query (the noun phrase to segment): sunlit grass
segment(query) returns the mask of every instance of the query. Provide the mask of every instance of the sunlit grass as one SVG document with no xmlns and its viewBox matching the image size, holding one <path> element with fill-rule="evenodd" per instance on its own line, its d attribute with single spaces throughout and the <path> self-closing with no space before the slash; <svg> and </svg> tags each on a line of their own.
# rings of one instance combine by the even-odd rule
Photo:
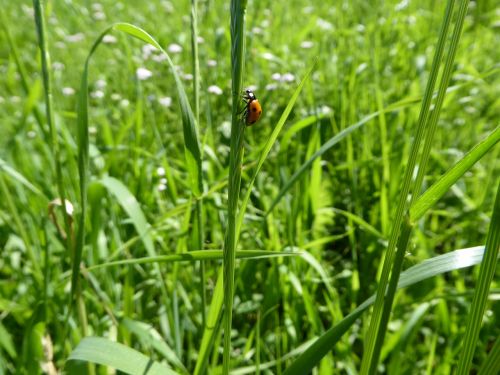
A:
<svg viewBox="0 0 500 375">
<path fill-rule="evenodd" d="M 444 3 L 391 1 L 376 5 L 357 0 L 340 4 L 295 0 L 280 2 L 194 0 L 190 1 L 104 2 L 35 2 L 38 29 L 32 5 L 6 1 L 0 12 L 0 241 L 0 373 L 37 373 L 49 368 L 76 374 L 94 370 L 80 361 L 96 363 L 95 373 L 106 373 L 105 365 L 136 374 L 149 370 L 185 374 L 237 373 L 317 374 L 369 372 L 408 373 L 494 372 L 498 356 L 498 281 L 490 278 L 495 259 L 496 193 L 499 185 L 500 93 L 496 26 L 498 6 L 492 2 L 472 2 L 465 18 L 467 1 L 455 1 L 447 38 L 440 29 L 446 12 Z M 245 127 L 240 118 L 242 88 L 252 87 L 263 106 L 263 117 L 253 127 Z M 390 294 L 376 302 L 377 287 L 384 284 L 383 262 L 400 243 Z M 66 222 L 59 198 L 70 201 L 75 210 Z M 441 34 L 443 70 L 432 62 Z M 417 125 L 427 124 L 415 161 Z M 405 195 L 405 176 L 415 186 Z M 380 333 L 367 335 L 371 320 Z M 410 230 L 398 236 L 401 219 Z M 403 203 L 403 216 L 396 215 L 398 201 Z M 64 234 L 75 230 L 75 243 Z M 463 18 L 463 31 L 455 27 Z"/>
</svg>

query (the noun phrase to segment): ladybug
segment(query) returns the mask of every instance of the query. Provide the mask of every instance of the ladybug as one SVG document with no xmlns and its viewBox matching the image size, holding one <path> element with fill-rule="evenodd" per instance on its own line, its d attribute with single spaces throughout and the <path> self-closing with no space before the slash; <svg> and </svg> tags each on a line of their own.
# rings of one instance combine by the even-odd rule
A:
<svg viewBox="0 0 500 375">
<path fill-rule="evenodd" d="M 252 90 L 246 89 L 242 99 L 245 103 L 245 107 L 243 110 L 243 117 L 247 125 L 250 126 L 256 123 L 259 119 L 262 113 L 262 108 L 258 100 Z"/>
</svg>

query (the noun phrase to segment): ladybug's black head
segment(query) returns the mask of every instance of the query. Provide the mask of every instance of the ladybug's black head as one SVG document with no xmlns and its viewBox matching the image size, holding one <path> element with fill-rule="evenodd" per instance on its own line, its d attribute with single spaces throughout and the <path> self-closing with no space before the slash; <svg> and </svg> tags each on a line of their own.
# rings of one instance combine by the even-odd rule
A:
<svg viewBox="0 0 500 375">
<path fill-rule="evenodd" d="M 251 101 L 256 99 L 255 95 L 252 90 L 248 89 L 245 90 L 245 91 L 247 99 L 250 99 Z"/>
</svg>

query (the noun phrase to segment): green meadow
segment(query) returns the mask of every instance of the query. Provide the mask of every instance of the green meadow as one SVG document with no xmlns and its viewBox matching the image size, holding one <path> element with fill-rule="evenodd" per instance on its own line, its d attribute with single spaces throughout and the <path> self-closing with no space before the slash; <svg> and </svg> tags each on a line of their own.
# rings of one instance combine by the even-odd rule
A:
<svg viewBox="0 0 500 375">
<path fill-rule="evenodd" d="M 500 250 L 500 8 L 496 1 L 441 1 L 169 0 L 139 1 L 1 0 L 0 5 L 0 374 L 353 374 L 500 374 L 500 286 L 497 262 Z M 252 89 L 264 111 L 258 122 L 248 127 L 243 93 Z"/>
</svg>

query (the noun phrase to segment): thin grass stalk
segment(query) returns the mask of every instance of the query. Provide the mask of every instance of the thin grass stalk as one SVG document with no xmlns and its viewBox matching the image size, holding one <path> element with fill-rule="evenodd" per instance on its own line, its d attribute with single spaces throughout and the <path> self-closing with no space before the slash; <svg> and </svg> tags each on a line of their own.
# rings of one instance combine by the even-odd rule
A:
<svg viewBox="0 0 500 375">
<path fill-rule="evenodd" d="M 468 4 L 468 0 L 464 0 L 461 4 L 452 36 L 452 41 L 444 65 L 443 75 L 438 90 L 437 100 L 426 127 L 427 131 L 425 137 L 424 145 L 419 164 L 419 172 L 411 190 L 416 193 L 412 195 L 411 204 L 420 191 L 425 173 L 425 169 L 429 156 L 437 123 L 451 75 L 453 64 L 459 41 Z M 381 328 L 375 342 L 375 349 L 373 357 L 378 360 L 373 362 L 369 373 L 375 373 L 386 330 L 389 320 L 393 302 L 406 250 L 413 226 L 410 222 L 409 214 L 407 211 L 402 227 L 400 237 L 398 241 L 395 259 L 390 279 L 382 315 L 381 324 Z"/>
<path fill-rule="evenodd" d="M 3 9 L 0 9 L 0 24 L 5 34 L 8 44 L 10 48 L 10 54 L 13 58 L 18 71 L 20 76 L 20 81 L 23 89 L 25 93 L 29 96 L 32 89 L 30 84 L 28 81 L 28 74 L 20 58 L 18 49 L 15 43 L 9 30 L 8 23 L 4 14 Z M 37 123 L 44 140 L 48 139 L 49 135 L 44 123 L 41 112 L 37 106 L 33 106 L 32 110 Z"/>
<path fill-rule="evenodd" d="M 434 109 L 428 121 L 424 144 L 419 164 L 419 172 L 411 190 L 416 193 L 412 195 L 412 202 L 421 190 L 422 183 L 425 172 L 425 167 L 428 160 L 437 123 L 451 75 L 454 61 L 468 5 L 468 0 L 463 0 L 461 4 L 452 36 L 452 40 L 448 54 L 445 60 L 443 75 L 438 90 L 437 100 L 434 106 Z M 374 357 L 378 359 L 383 345 L 383 341 L 389 320 L 393 302 L 406 250 L 413 226 L 410 222 L 409 213 L 407 210 L 398 242 L 395 260 L 389 284 L 381 321 L 381 329 L 376 339 Z M 376 371 L 377 360 L 372 363 L 372 372 Z"/>
<path fill-rule="evenodd" d="M 458 365 L 457 375 L 464 375 L 470 373 L 470 369 L 482 322 L 492 280 L 495 274 L 500 248 L 500 182 L 497 188 L 497 192 L 491 220 L 486 242 L 483 260 L 480 267 L 478 284 L 475 289 L 467 322 L 466 330 Z"/>
<path fill-rule="evenodd" d="M 375 355 L 377 342 L 382 341 L 385 334 L 385 328 L 382 324 L 385 306 L 392 307 L 392 299 L 385 298 L 385 294 L 389 281 L 389 277 L 395 261 L 396 251 L 396 246 L 402 227 L 404 214 L 407 209 L 407 198 L 412 185 L 412 178 L 417 159 L 421 141 L 423 137 L 429 113 L 434 87 L 436 82 L 450 23 L 452 18 L 452 13 L 455 1 L 449 0 L 446 7 L 444 19 L 439 35 L 436 51 L 432 62 L 430 74 L 425 91 L 417 124 L 417 128 L 415 138 L 411 148 L 408 164 L 406 168 L 399 200 L 383 267 L 373 312 L 370 323 L 366 340 L 366 344 L 361 366 L 361 374 L 370 374 L 374 373 L 379 357 Z M 398 251 L 405 253 L 405 248 L 399 248 Z M 396 276 L 399 277 L 400 270 L 395 270 Z"/>
<path fill-rule="evenodd" d="M 459 40 L 462 32 L 464 19 L 468 8 L 469 0 L 462 0 L 457 18 L 455 27 L 453 32 L 448 55 L 445 61 L 443 73 L 437 98 L 430 118 L 426 135 L 421 159 L 415 184 L 414 194 L 412 194 L 410 206 L 412 206 L 416 199 L 419 197 L 429 158 L 432 144 L 440 112 L 442 106 L 453 68 L 453 64 L 456 54 Z"/>
<path fill-rule="evenodd" d="M 231 17 L 230 31 L 231 35 L 231 42 L 232 116 L 230 156 L 228 194 L 228 212 L 227 225 L 224 246 L 223 276 L 224 282 L 224 304 L 225 308 L 223 366 L 223 374 L 228 375 L 230 367 L 231 335 L 234 284 L 235 253 L 238 240 L 236 228 L 237 224 L 237 209 L 240 189 L 243 152 L 243 143 L 245 127 L 241 120 L 239 112 L 244 64 L 244 26 L 247 0 L 232 0 L 230 9 Z"/>
<path fill-rule="evenodd" d="M 198 0 L 191 0 L 191 35 L 193 83 L 194 115 L 199 128 L 200 85 L 200 70 L 199 63 L 198 42 L 197 11 Z M 195 218 L 197 227 L 196 238 L 197 249 L 202 251 L 204 242 L 203 229 L 203 204 L 201 199 L 197 199 L 195 206 Z M 205 327 L 206 317 L 206 297 L 205 266 L 205 262 L 200 262 L 200 290 L 202 301 L 202 323 Z M 200 190 L 203 191 L 202 185 Z"/>
<path fill-rule="evenodd" d="M 66 209 L 66 204 L 62 170 L 61 158 L 57 130 L 55 127 L 53 99 L 52 78 L 52 70 L 47 38 L 46 34 L 45 19 L 41 0 L 33 0 L 34 13 L 40 51 L 41 53 L 42 75 L 44 87 L 45 104 L 46 114 L 46 120 L 48 125 L 51 142 L 51 148 L 53 152 L 54 165 L 56 174 L 56 183 L 59 197 L 61 201 L 61 206 L 62 214 L 64 219 L 66 236 L 66 244 L 68 254 L 73 254 L 72 248 L 73 246 L 72 242 L 73 238 L 71 226 L 71 219 Z"/>
</svg>

